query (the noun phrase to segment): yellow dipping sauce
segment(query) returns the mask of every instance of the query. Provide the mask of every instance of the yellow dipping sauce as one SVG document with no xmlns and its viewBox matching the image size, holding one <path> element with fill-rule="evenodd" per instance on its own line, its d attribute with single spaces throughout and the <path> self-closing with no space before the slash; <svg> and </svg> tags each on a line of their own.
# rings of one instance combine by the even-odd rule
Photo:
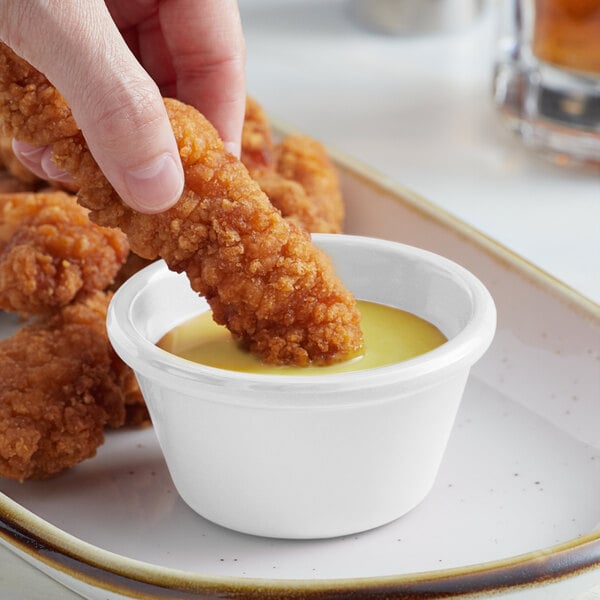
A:
<svg viewBox="0 0 600 600">
<path fill-rule="evenodd" d="M 262 374 L 291 375 L 317 375 L 339 373 L 375 368 L 399 362 L 419 355 L 434 349 L 448 340 L 434 325 L 406 311 L 373 302 L 358 301 L 364 340 L 364 349 L 362 354 L 350 360 L 330 365 L 301 367 L 268 365 L 238 346 L 227 329 L 213 322 L 211 311 L 207 311 L 169 331 L 157 344 L 161 348 L 185 359 L 216 368 Z"/>
</svg>

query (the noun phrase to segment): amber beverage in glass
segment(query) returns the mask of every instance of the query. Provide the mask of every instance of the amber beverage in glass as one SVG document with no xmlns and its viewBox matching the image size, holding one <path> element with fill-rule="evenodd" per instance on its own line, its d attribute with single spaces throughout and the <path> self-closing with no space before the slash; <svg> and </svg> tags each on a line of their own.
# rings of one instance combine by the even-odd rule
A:
<svg viewBox="0 0 600 600">
<path fill-rule="evenodd" d="M 550 157 L 557 163 L 584 163 L 600 166 L 600 0 L 502 0 L 499 4 L 499 31 L 494 74 L 494 100 L 507 124 L 530 146 Z"/>
</svg>

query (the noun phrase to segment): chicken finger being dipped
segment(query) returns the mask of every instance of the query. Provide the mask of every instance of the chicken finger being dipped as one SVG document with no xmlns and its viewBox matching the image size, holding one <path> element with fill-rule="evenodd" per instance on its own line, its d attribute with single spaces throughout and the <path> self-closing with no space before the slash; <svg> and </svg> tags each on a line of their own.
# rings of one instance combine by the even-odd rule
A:
<svg viewBox="0 0 600 600">
<path fill-rule="evenodd" d="M 327 364 L 353 357 L 363 344 L 359 315 L 354 298 L 335 275 L 329 259 L 311 243 L 309 235 L 299 227 L 285 220 L 252 178 L 242 163 L 226 152 L 214 128 L 198 111 L 175 100 L 164 99 L 179 148 L 186 179 L 184 192 L 176 205 L 163 213 L 150 215 L 136 212 L 123 203 L 95 163 L 65 101 L 43 76 L 3 44 L 0 48 L 0 116 L 7 131 L 17 139 L 36 145 L 53 144 L 53 160 L 70 174 L 79 187 L 78 201 L 90 211 L 90 218 L 102 226 L 118 227 L 127 235 L 132 251 L 146 259 L 163 258 L 172 270 L 186 273 L 194 290 L 207 298 L 217 322 L 225 325 L 239 342 L 266 362 L 276 364 Z"/>
</svg>

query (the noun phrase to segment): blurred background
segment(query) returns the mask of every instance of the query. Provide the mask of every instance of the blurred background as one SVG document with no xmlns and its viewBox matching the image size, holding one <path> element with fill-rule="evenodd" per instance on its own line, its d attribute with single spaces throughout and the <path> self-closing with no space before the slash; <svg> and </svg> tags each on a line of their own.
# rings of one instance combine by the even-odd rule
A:
<svg viewBox="0 0 600 600">
<path fill-rule="evenodd" d="M 600 304 L 600 168 L 577 168 L 558 166 L 525 146 L 501 121 L 493 102 L 492 81 L 498 12 L 501 0 L 398 0 L 405 8 L 403 21 L 394 20 L 393 0 L 239 0 L 246 35 L 248 90 L 275 120 L 314 137 L 334 149 L 359 160 L 468 223 Z M 445 4 L 453 10 L 433 10 Z"/>
<path fill-rule="evenodd" d="M 390 13 L 396 0 L 239 0 L 247 43 L 248 90 L 276 121 L 311 135 L 337 151 L 357 159 L 388 178 L 411 189 L 509 248 L 592 300 L 600 304 L 600 169 L 559 167 L 528 148 L 503 123 L 493 102 L 492 83 L 498 8 L 511 0 L 397 0 L 414 11 L 399 21 Z M 60 599 L 76 597 L 0 546 L 0 586 L 3 598 Z M 448 12 L 430 12 L 431 4 L 447 5 Z M 375 15 L 368 8 L 377 5 L 383 10 Z M 461 3 L 465 11 L 457 12 Z"/>
</svg>

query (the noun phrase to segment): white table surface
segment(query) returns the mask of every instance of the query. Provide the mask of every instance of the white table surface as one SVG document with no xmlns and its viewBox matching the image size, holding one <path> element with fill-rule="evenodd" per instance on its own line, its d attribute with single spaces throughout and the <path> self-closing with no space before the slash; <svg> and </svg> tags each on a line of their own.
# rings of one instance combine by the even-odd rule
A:
<svg viewBox="0 0 600 600">
<path fill-rule="evenodd" d="M 352 19 L 346 0 L 241 0 L 241 6 L 247 34 L 248 56 L 248 89 L 274 118 L 283 120 L 339 150 L 358 159 L 413 190 L 487 234 L 583 294 L 600 304 L 600 171 L 577 172 L 561 169 L 525 149 L 517 138 L 500 123 L 491 100 L 491 80 L 494 27 L 491 9 L 472 27 L 457 34 L 426 35 L 409 37 L 387 36 L 367 31 Z"/>
<path fill-rule="evenodd" d="M 526 150 L 498 121 L 490 96 L 493 35 L 493 21 L 489 11 L 471 27 L 459 33 L 402 37 L 381 35 L 365 29 L 353 20 L 345 0 L 240 0 L 248 51 L 248 90 L 276 120 L 282 121 L 363 162 L 413 190 L 472 225 L 595 302 L 600 304 L 600 171 L 575 171 L 558 168 Z M 69 600 L 77 597 L 0 547 L 0 597 L 4 600 Z"/>
</svg>

